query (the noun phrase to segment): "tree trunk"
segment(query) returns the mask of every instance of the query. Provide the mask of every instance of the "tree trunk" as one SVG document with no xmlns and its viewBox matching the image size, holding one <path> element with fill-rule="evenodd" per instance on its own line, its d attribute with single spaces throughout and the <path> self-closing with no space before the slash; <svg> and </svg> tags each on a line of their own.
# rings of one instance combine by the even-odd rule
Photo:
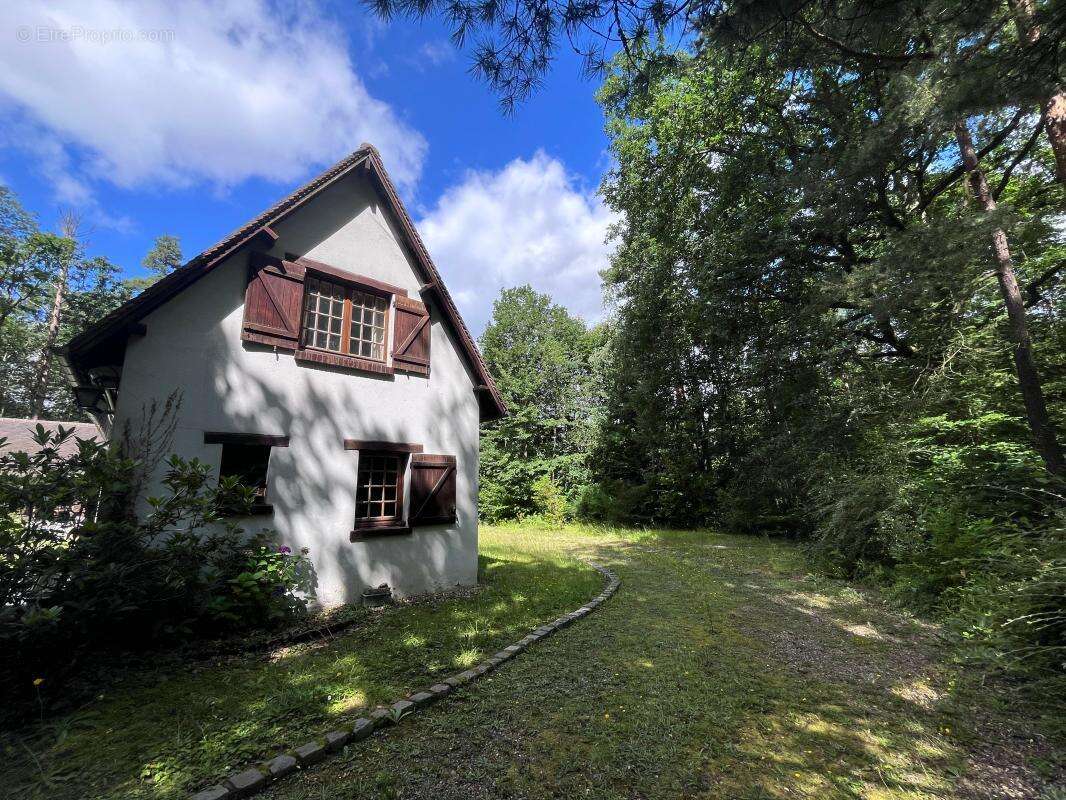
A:
<svg viewBox="0 0 1066 800">
<path fill-rule="evenodd" d="M 1066 93 L 1060 87 L 1043 103 L 1042 110 L 1045 130 L 1052 148 L 1056 163 L 1056 178 L 1061 183 L 1066 184 Z M 1010 0 L 1020 38 L 1028 46 L 1035 45 L 1040 39 L 1042 33 L 1039 25 L 1035 24 L 1032 0 Z"/>
<path fill-rule="evenodd" d="M 1049 417 L 1039 375 L 1034 363 L 1024 304 L 1015 273 L 1005 231 L 997 226 L 992 233 L 992 248 L 997 278 L 1009 320 L 1010 338 L 1014 345 L 1014 359 L 1017 376 L 1036 450 L 1041 455 L 1049 472 L 1057 476 L 1065 473 L 1062 450 L 1057 440 L 1056 431 Z M 986 178 L 979 165 L 974 145 L 965 121 L 959 119 L 954 126 L 955 135 L 976 205 L 985 212 L 995 211 L 997 207 Z"/>
<path fill-rule="evenodd" d="M 54 348 L 58 339 L 69 273 L 70 262 L 65 259 L 55 280 L 55 294 L 49 318 L 48 328 L 38 363 L 38 372 L 30 399 L 30 419 L 38 419 L 43 409 Z M 79 220 L 73 213 L 66 213 L 61 221 L 61 232 L 64 237 L 76 240 Z"/>
<path fill-rule="evenodd" d="M 1055 157 L 1057 181 L 1066 185 L 1066 92 L 1059 91 L 1050 98 L 1044 105 L 1045 128 Z"/>
</svg>

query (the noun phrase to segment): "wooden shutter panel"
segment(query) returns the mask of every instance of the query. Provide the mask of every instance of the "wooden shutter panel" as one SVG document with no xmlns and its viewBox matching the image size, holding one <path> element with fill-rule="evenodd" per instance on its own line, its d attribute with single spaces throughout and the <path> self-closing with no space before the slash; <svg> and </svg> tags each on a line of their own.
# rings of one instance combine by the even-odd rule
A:
<svg viewBox="0 0 1066 800">
<path fill-rule="evenodd" d="M 305 271 L 302 266 L 256 254 L 250 263 L 250 274 L 245 297 L 242 339 L 287 350 L 296 350 L 299 344 Z"/>
<path fill-rule="evenodd" d="M 393 333 L 393 366 L 395 370 L 422 375 L 429 375 L 430 359 L 430 338 L 431 328 L 428 309 L 423 303 L 397 294 L 395 301 L 395 317 Z"/>
<path fill-rule="evenodd" d="M 434 455 L 415 453 L 411 457 L 410 522 L 411 526 L 445 523 L 452 523 L 456 521 L 456 460 L 455 456 Z"/>
</svg>

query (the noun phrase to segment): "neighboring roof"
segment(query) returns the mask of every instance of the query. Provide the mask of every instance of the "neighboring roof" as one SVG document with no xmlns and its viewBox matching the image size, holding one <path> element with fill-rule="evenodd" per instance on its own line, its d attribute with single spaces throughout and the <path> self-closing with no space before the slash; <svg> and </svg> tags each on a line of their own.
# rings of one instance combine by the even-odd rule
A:
<svg viewBox="0 0 1066 800">
<path fill-rule="evenodd" d="M 115 337 L 126 335 L 148 314 L 168 301 L 272 225 L 276 224 L 328 186 L 361 166 L 365 167 L 395 219 L 425 283 L 423 291 L 435 291 L 446 323 L 450 325 L 460 345 L 460 350 L 479 383 L 475 388 L 478 393 L 482 419 L 495 419 L 506 415 L 507 409 L 484 360 L 386 171 L 376 148 L 364 143 L 360 148 L 229 235 L 71 339 L 64 349 L 67 360 L 75 374 L 79 373 L 79 357 Z"/>
<path fill-rule="evenodd" d="M 60 425 L 65 430 L 73 428 L 74 435 L 65 441 L 59 448 L 60 455 L 69 456 L 77 452 L 77 439 L 103 439 L 95 424 L 82 422 L 52 421 L 29 419 L 0 417 L 0 436 L 7 440 L 0 448 L 0 452 L 17 452 L 36 453 L 42 448 L 33 439 L 38 424 L 52 432 L 57 432 Z"/>
</svg>

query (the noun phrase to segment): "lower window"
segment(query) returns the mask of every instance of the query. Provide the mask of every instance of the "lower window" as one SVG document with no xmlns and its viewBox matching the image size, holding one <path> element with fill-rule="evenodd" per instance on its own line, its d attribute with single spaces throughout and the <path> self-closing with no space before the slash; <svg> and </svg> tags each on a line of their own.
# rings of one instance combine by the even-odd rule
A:
<svg viewBox="0 0 1066 800">
<path fill-rule="evenodd" d="M 243 485 L 253 489 L 255 496 L 252 507 L 252 513 L 261 513 L 270 509 L 267 499 L 267 474 L 271 447 L 269 445 L 224 443 L 222 447 L 221 461 L 219 471 L 219 478 L 234 477 Z M 231 514 L 240 509 L 225 509 Z"/>
<path fill-rule="evenodd" d="M 357 480 L 355 527 L 384 527 L 399 526 L 403 524 L 403 478 L 406 465 L 406 455 L 388 452 L 360 451 Z"/>
</svg>

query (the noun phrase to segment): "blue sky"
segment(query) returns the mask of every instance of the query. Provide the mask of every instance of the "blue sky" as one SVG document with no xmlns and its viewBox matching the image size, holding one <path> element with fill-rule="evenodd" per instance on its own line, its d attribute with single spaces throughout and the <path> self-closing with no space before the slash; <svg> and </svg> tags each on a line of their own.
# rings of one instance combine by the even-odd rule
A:
<svg viewBox="0 0 1066 800">
<path fill-rule="evenodd" d="M 0 177 L 49 228 L 63 208 L 82 212 L 92 252 L 107 256 L 133 276 L 156 234 L 177 234 L 189 258 L 366 140 L 375 142 L 471 326 L 480 333 L 500 287 L 529 282 L 592 321 L 602 313 L 597 272 L 607 264 L 606 228 L 614 220 L 594 193 L 608 162 L 595 83 L 581 77 L 578 57 L 562 51 L 543 89 L 509 117 L 500 113 L 497 96 L 469 74 L 470 54 L 455 51 L 440 20 L 381 22 L 355 0 L 259 0 L 160 2 L 111 0 L 7 2 L 0 9 L 0 35 L 10 39 L 0 49 Z"/>
</svg>

